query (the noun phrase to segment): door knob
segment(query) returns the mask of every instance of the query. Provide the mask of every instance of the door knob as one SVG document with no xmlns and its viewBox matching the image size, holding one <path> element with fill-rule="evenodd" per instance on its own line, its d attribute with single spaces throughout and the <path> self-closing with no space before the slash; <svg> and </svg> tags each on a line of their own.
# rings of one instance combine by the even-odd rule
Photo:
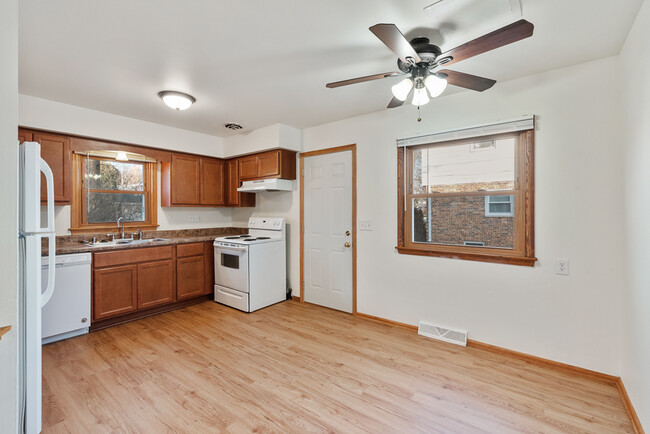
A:
<svg viewBox="0 0 650 434">
<path fill-rule="evenodd" d="M 347 242 L 343 245 L 348 248 L 351 246 L 350 242 Z"/>
</svg>

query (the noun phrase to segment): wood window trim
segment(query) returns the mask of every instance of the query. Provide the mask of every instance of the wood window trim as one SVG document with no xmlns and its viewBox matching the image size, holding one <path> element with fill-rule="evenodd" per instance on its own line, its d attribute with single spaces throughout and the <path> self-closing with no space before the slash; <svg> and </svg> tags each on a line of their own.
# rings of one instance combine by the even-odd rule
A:
<svg viewBox="0 0 650 434">
<path fill-rule="evenodd" d="M 73 154 L 72 169 L 73 174 L 72 181 L 71 222 L 70 233 L 81 233 L 117 232 L 117 225 L 113 223 L 103 223 L 91 224 L 85 223 L 84 213 L 83 182 L 83 173 L 84 167 L 83 162 L 86 157 L 79 154 Z M 144 167 L 145 195 L 145 212 L 146 220 L 143 222 L 125 222 L 124 226 L 125 230 L 133 231 L 139 229 L 143 231 L 158 229 L 157 218 L 157 163 L 142 163 Z M 92 157 L 96 159 L 101 159 L 103 158 Z"/>
<path fill-rule="evenodd" d="M 433 244 L 424 245 L 405 242 L 410 225 L 405 221 L 410 217 L 409 211 L 405 209 L 405 201 L 406 191 L 409 187 L 405 178 L 405 171 L 406 157 L 409 153 L 406 147 L 397 148 L 397 189 L 398 233 L 396 251 L 401 254 L 440 257 L 526 266 L 533 266 L 537 260 L 534 253 L 534 129 L 519 132 L 515 155 L 515 171 L 518 177 L 519 200 L 515 199 L 516 205 L 515 218 L 520 220 L 515 225 L 515 249 L 509 249 Z M 453 193 L 454 196 L 462 196 L 462 193 Z M 494 192 L 487 192 L 483 195 L 494 194 Z M 465 139 L 457 142 L 466 142 L 469 140 Z M 455 142 L 444 142 L 448 144 Z"/>
</svg>

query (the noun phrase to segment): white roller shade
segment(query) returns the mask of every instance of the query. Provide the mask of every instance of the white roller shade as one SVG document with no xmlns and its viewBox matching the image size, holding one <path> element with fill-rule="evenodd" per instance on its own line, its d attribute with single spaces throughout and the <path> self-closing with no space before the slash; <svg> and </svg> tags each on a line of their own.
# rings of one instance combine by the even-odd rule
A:
<svg viewBox="0 0 650 434">
<path fill-rule="evenodd" d="M 529 130 L 534 128 L 534 115 L 526 115 L 516 119 L 502 121 L 498 122 L 439 132 L 426 135 L 400 139 L 397 140 L 397 147 L 405 147 L 464 139 L 511 132 Z"/>
</svg>

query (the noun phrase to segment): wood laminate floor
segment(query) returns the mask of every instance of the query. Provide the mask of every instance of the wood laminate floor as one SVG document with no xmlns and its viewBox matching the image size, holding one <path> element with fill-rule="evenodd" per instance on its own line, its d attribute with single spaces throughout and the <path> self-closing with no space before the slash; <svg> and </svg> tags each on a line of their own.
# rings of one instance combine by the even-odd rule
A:
<svg viewBox="0 0 650 434">
<path fill-rule="evenodd" d="M 276 432 L 403 432 L 453 433 L 565 432 L 600 433 L 634 432 L 615 386 L 476 348 L 464 348 L 420 337 L 413 331 L 306 304 L 289 301 L 249 314 L 208 302 L 43 347 L 44 382 L 43 433 L 137 432 L 141 433 Z"/>
</svg>

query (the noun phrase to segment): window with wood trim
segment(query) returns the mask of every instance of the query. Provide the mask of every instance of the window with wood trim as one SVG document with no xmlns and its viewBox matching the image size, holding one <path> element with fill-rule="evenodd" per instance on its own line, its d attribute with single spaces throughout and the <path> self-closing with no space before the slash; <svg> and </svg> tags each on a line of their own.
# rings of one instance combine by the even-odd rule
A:
<svg viewBox="0 0 650 434">
<path fill-rule="evenodd" d="M 495 135 L 398 148 L 398 253 L 444 257 L 532 266 L 536 260 L 534 253 L 534 130 L 528 130 Z"/>
<path fill-rule="evenodd" d="M 143 161 L 119 161 L 113 158 L 75 154 L 73 158 L 73 197 L 71 211 L 71 232 L 117 231 L 117 220 L 122 217 L 125 223 L 125 228 L 148 230 L 155 229 L 157 225 L 156 186 L 156 163 Z"/>
</svg>

